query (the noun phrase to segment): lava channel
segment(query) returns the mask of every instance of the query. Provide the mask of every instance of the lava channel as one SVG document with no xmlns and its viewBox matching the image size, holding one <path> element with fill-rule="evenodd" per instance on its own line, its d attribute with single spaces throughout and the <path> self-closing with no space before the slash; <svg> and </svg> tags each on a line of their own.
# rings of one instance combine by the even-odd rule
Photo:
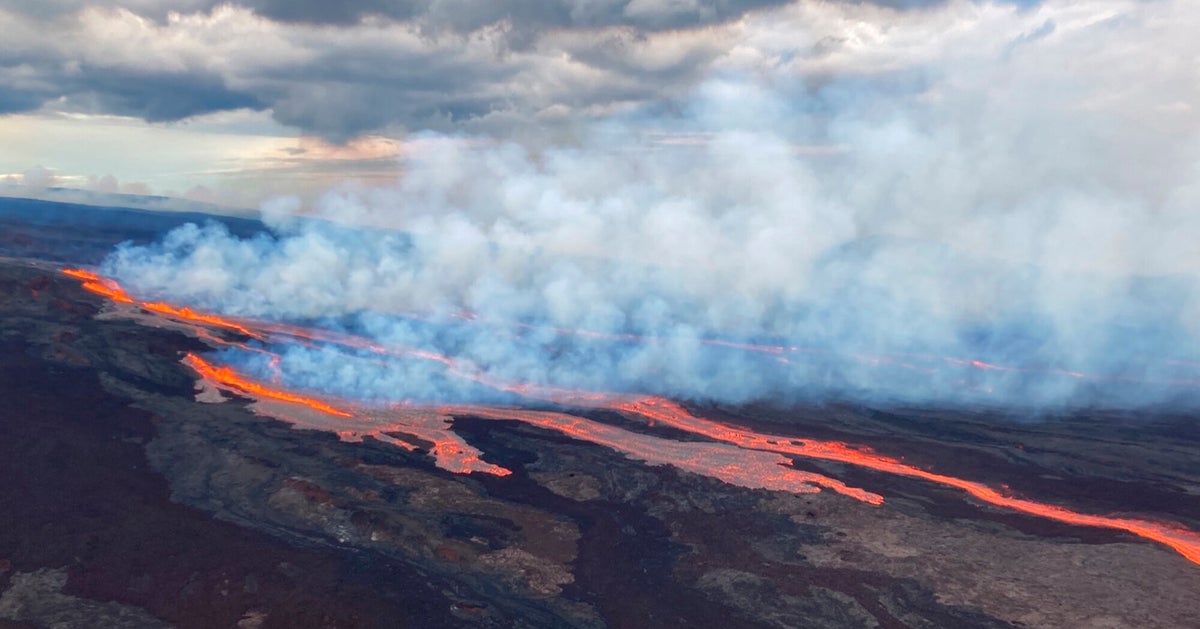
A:
<svg viewBox="0 0 1200 629">
<path fill-rule="evenodd" d="M 838 442 L 826 442 L 763 434 L 697 417 L 672 401 L 656 397 L 646 397 L 641 399 L 613 402 L 612 409 L 640 416 L 674 428 L 745 448 L 803 457 L 841 462 L 891 474 L 915 478 L 958 489 L 985 503 L 1068 524 L 1124 531 L 1168 546 L 1193 563 L 1200 564 L 1200 534 L 1178 525 L 1138 519 L 1106 516 L 1076 512 L 1063 507 L 1008 495 L 982 483 L 927 471 L 904 463 L 896 459 Z"/>
<path fill-rule="evenodd" d="M 83 280 L 81 286 L 86 290 L 106 297 L 117 303 L 134 305 L 145 310 L 189 323 L 221 328 L 263 341 L 262 337 L 245 326 L 225 318 L 209 314 L 199 313 L 188 307 L 176 307 L 163 302 L 150 302 L 135 300 L 115 281 L 86 270 L 69 268 L 61 270 L 63 274 L 77 279 Z"/>
</svg>

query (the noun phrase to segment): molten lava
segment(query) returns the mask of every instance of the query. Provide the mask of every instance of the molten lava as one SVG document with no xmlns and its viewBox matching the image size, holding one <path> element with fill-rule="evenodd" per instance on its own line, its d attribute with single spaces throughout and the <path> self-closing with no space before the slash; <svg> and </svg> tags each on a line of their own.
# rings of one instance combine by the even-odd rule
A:
<svg viewBox="0 0 1200 629">
<path fill-rule="evenodd" d="M 228 367 L 215 367 L 192 353 L 188 353 L 183 361 L 204 378 L 233 389 L 252 395 L 303 406 L 337 417 L 353 417 L 353 414 L 339 409 L 313 398 L 302 396 L 271 388 L 245 378 Z"/>
<path fill-rule="evenodd" d="M 206 327 L 230 330 L 264 342 L 297 342 L 335 345 L 388 357 L 432 360 L 445 365 L 449 374 L 533 399 L 588 408 L 607 408 L 703 437 L 711 441 L 681 442 L 623 429 L 567 413 L 469 405 L 432 408 L 400 405 L 384 409 L 360 408 L 348 402 L 341 406 L 260 383 L 226 367 L 218 367 L 191 353 L 183 360 L 207 383 L 260 400 L 289 408 L 272 412 L 303 426 L 332 430 L 347 440 L 370 436 L 410 450 L 427 446 L 438 466 L 457 473 L 482 472 L 505 477 L 512 471 L 482 460 L 481 453 L 451 430 L 454 416 L 518 421 L 613 449 L 652 465 L 667 465 L 739 486 L 804 493 L 823 487 L 864 502 L 881 505 L 882 496 L 792 466 L 789 456 L 834 461 L 958 489 L 984 503 L 1067 524 L 1124 531 L 1168 546 L 1193 563 L 1200 564 L 1200 535 L 1181 526 L 1138 519 L 1087 514 L 1005 493 L 981 483 L 925 470 L 867 449 L 835 441 L 821 441 L 766 434 L 698 417 L 672 401 L 656 397 L 636 398 L 526 384 L 501 382 L 456 359 L 419 348 L 387 347 L 362 337 L 283 324 L 252 321 L 240 323 L 164 303 L 135 301 L 115 282 L 82 269 L 64 269 L 64 274 L 82 281 L 82 287 L 119 303 L 136 305 L 149 312 L 193 325 L 199 337 L 223 345 L 231 345 L 206 331 Z M 939 361 L 980 370 L 1021 371 L 1027 370 L 960 358 L 908 355 L 908 359 Z M 822 350 L 730 343 L 713 340 L 706 343 L 771 354 Z M 926 370 L 891 356 L 875 357 L 863 356 L 862 360 Z M 278 355 L 268 350 L 232 344 L 272 356 L 271 365 L 279 369 Z M 1041 371 L 1076 378 L 1100 378 L 1063 370 Z M 615 335 L 616 340 L 635 341 L 642 337 Z M 305 413 L 316 415 L 316 419 L 303 419 Z"/>
<path fill-rule="evenodd" d="M 76 269 L 65 269 L 62 273 L 75 278 L 84 280 L 81 285 L 84 289 L 106 297 L 115 302 L 130 304 L 135 303 L 116 282 L 99 276 L 86 270 Z"/>
<path fill-rule="evenodd" d="M 1102 516 L 1077 512 L 1058 506 L 1010 496 L 981 483 L 927 471 L 865 449 L 856 448 L 840 442 L 824 442 L 761 434 L 696 417 L 677 404 L 663 398 L 648 397 L 614 404 L 615 409 L 638 415 L 675 428 L 746 448 L 817 459 L 837 461 L 897 475 L 915 478 L 962 490 L 977 499 L 993 505 L 1068 524 L 1120 530 L 1167 545 L 1192 562 L 1200 564 L 1200 535 L 1183 527 L 1136 519 Z"/>
<path fill-rule="evenodd" d="M 162 302 L 141 302 L 140 306 L 150 311 L 188 321 L 215 326 L 231 330 L 252 338 L 262 340 L 261 336 L 241 325 L 213 315 L 199 313 L 187 307 L 178 308 Z"/>
<path fill-rule="evenodd" d="M 244 326 L 224 318 L 209 314 L 199 313 L 188 307 L 176 307 L 163 302 L 152 302 L 138 301 L 129 296 L 116 282 L 83 269 L 62 269 L 63 274 L 83 281 L 82 288 L 109 298 L 115 302 L 136 305 L 146 310 L 184 321 L 231 330 L 252 338 L 263 340 L 261 336 Z"/>
<path fill-rule="evenodd" d="M 562 412 L 532 411 L 508 408 L 463 405 L 443 407 L 439 410 L 446 414 L 498 420 L 514 420 L 563 434 L 585 442 L 601 445 L 622 453 L 627 457 L 654 465 L 666 465 L 742 487 L 801 493 L 814 493 L 819 486 L 870 504 L 883 504 L 881 496 L 828 477 L 794 468 L 787 459 L 772 453 L 757 452 L 723 444 L 704 442 L 680 442 L 635 432 Z"/>
</svg>

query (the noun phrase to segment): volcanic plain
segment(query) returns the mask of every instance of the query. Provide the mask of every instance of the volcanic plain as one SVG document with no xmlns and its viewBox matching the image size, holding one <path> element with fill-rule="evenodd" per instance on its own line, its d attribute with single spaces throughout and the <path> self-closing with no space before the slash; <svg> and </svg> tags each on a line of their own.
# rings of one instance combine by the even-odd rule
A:
<svg viewBox="0 0 1200 629">
<path fill-rule="evenodd" d="M 255 410 L 249 396 L 206 390 L 184 356 L 211 349 L 203 338 L 112 314 L 106 298 L 83 289 L 55 263 L 6 257 L 0 270 L 0 627 L 305 627 L 649 627 L 1190 627 L 1200 618 L 1200 566 L 1169 547 L 1124 531 L 1064 523 L 988 504 L 952 487 L 841 462 L 793 456 L 791 466 L 882 496 L 878 505 L 830 491 L 806 493 L 747 488 L 675 466 L 647 461 L 526 422 L 454 413 L 453 432 L 509 474 L 457 473 L 438 467 L 428 448 L 406 449 L 370 436 L 351 443 L 328 431 L 303 429 Z M 1200 433 L 1192 416 L 1162 412 L 1114 413 L 1083 411 L 1031 418 L 988 411 L 882 408 L 843 404 L 806 407 L 687 407 L 693 415 L 756 433 L 851 443 L 939 474 L 976 481 L 1010 494 L 1088 514 L 1133 518 L 1200 532 Z M 668 439 L 703 440 L 665 427 L 637 426 L 611 409 L 584 409 L 579 417 Z"/>
</svg>

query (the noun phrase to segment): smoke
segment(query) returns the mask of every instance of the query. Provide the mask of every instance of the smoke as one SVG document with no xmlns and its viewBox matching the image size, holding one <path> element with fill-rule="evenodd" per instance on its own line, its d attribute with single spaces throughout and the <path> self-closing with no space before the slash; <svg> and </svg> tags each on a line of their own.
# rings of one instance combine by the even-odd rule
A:
<svg viewBox="0 0 1200 629">
<path fill-rule="evenodd" d="M 284 197 L 263 208 L 273 234 L 242 240 L 214 225 L 181 227 L 154 246 L 120 248 L 104 268 L 133 291 L 234 315 L 308 321 L 361 333 L 385 344 L 435 351 L 458 359 L 477 379 L 458 379 L 436 360 L 383 360 L 343 349 L 300 346 L 284 353 L 282 365 L 290 384 L 361 398 L 493 401 L 511 397 L 479 379 L 614 391 L 640 391 L 722 402 L 843 398 L 900 403 L 1014 406 L 1196 404 L 1200 375 L 1198 276 L 1200 272 L 1200 125 L 1194 108 L 1198 69 L 1162 59 L 1172 50 L 1197 52 L 1190 39 L 1199 19 L 1181 2 L 1047 4 L 1039 14 L 964 2 L 901 19 L 878 8 L 836 8 L 863 20 L 897 18 L 906 62 L 835 73 L 837 63 L 879 64 L 878 51 L 846 62 L 852 46 L 814 60 L 780 54 L 767 21 L 747 24 L 746 44 L 776 64 L 753 72 L 736 53 L 686 100 L 592 124 L 569 146 L 528 146 L 493 138 L 417 134 L 408 140 L 402 180 L 388 189 L 332 189 L 311 208 Z M 978 37 L 942 37 L 933 51 L 915 50 L 912 39 L 952 18 L 967 21 Z M 228 356 L 263 374 L 261 358 Z"/>
</svg>

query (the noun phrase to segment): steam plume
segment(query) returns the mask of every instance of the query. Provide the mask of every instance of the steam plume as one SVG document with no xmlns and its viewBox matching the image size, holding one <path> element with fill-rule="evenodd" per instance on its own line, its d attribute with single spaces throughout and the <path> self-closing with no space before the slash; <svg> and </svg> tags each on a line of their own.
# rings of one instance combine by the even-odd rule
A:
<svg viewBox="0 0 1200 629">
<path fill-rule="evenodd" d="M 390 189 L 337 188 L 303 211 L 295 199 L 277 199 L 264 208 L 274 234 L 244 241 L 213 225 L 182 227 L 154 246 L 120 248 L 104 268 L 134 292 L 228 314 L 325 322 L 394 345 L 434 349 L 493 379 L 609 391 L 643 391 L 702 401 L 851 398 L 905 403 L 994 404 L 1002 406 L 1196 404 L 1200 373 L 1197 339 L 1200 214 L 1200 126 L 1190 105 L 1159 102 L 1174 93 L 1143 77 L 1136 59 L 1104 64 L 1107 47 L 1155 36 L 1178 43 L 1196 21 L 1179 2 L 1155 5 L 1175 18 L 1164 21 L 1143 5 L 1118 3 L 1126 19 L 1096 25 L 1051 2 L 1060 19 L 979 52 L 950 48 L 938 62 L 918 64 L 906 72 L 814 82 L 785 69 L 754 75 L 734 67 L 704 84 L 671 115 L 640 111 L 591 127 L 571 146 L 532 147 L 493 139 L 422 134 L 410 138 L 405 177 Z M 382 362 L 339 349 L 309 345 L 283 354 L 291 384 L 364 398 L 492 401 L 510 394 L 444 377 L 443 366 L 429 361 Z M 1162 54 L 1155 50 L 1126 46 L 1125 56 Z M 1171 78 L 1194 80 L 1195 69 L 1181 68 Z M 263 370 L 250 355 L 242 366 Z"/>
</svg>

